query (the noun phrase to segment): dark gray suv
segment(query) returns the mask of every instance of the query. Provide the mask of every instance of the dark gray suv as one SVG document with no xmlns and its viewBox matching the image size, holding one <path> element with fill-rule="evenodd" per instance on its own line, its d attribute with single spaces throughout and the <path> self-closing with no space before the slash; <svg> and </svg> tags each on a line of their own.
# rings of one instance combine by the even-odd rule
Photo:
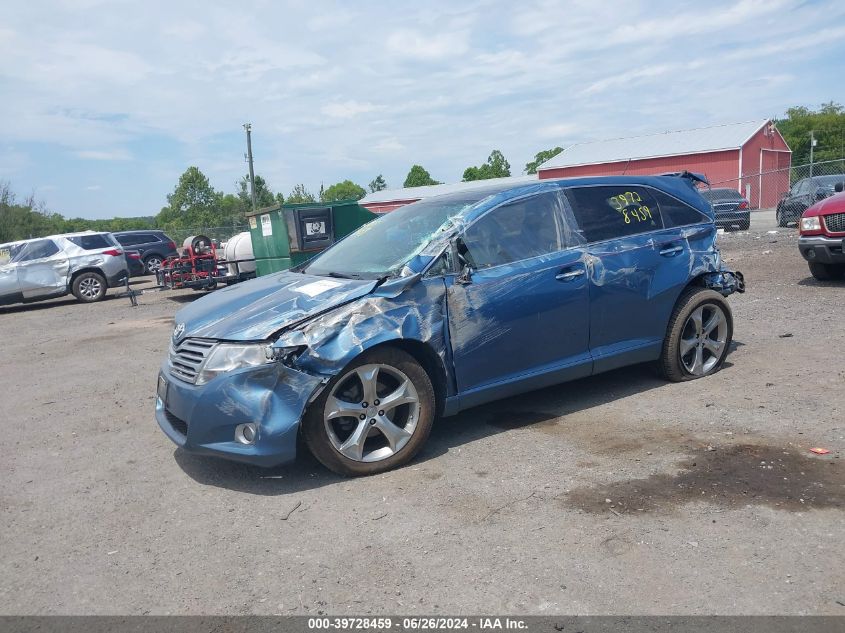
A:
<svg viewBox="0 0 845 633">
<path fill-rule="evenodd" d="M 146 274 L 155 274 L 167 258 L 178 255 L 176 243 L 161 230 L 135 230 L 112 233 L 120 244 L 126 248 L 139 252 Z"/>
</svg>

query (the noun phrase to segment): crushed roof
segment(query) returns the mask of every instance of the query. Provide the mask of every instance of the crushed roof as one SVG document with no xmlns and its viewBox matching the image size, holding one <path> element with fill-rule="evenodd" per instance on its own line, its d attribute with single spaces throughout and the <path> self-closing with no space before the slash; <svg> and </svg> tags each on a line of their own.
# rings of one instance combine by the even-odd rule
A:
<svg viewBox="0 0 845 633">
<path fill-rule="evenodd" d="M 524 176 L 517 176 L 443 184 L 385 190 L 375 192 L 369 194 L 359 201 L 359 204 L 378 203 L 385 203 L 397 201 L 417 200 L 433 196 L 487 187 L 492 185 L 509 183 L 516 185 L 537 181 L 539 177 L 535 174 Z"/>
</svg>

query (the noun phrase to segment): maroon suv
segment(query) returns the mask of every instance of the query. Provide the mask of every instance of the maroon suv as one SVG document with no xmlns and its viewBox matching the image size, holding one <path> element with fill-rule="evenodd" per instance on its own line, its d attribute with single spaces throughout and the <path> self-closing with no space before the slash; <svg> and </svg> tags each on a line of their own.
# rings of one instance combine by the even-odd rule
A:
<svg viewBox="0 0 845 633">
<path fill-rule="evenodd" d="M 837 194 L 816 203 L 804 211 L 799 223 L 799 251 L 808 263 L 811 274 L 818 280 L 842 279 L 845 275 L 845 253 L 842 248 L 845 244 L 845 194 L 843 190 L 844 183 L 837 183 L 836 188 Z"/>
</svg>

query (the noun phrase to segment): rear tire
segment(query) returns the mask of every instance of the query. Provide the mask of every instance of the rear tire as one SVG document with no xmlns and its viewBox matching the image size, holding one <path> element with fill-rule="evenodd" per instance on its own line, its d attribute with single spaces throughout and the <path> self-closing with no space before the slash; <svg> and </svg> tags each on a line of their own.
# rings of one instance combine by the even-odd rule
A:
<svg viewBox="0 0 845 633">
<path fill-rule="evenodd" d="M 435 415 L 435 394 L 429 375 L 411 355 L 397 348 L 383 347 L 365 352 L 332 378 L 315 401 L 309 407 L 302 423 L 302 436 L 311 453 L 325 466 L 336 473 L 346 476 L 359 476 L 380 473 L 406 463 L 414 457 L 428 438 Z M 390 401 L 400 400 L 401 404 L 391 405 Z"/>
<path fill-rule="evenodd" d="M 732 313 L 726 299 L 716 291 L 693 286 L 684 291 L 677 302 L 668 326 L 658 366 L 659 371 L 664 378 L 673 382 L 687 381 L 710 375 L 719 370 L 727 356 L 732 339 L 733 329 Z"/>
<path fill-rule="evenodd" d="M 813 277 L 820 281 L 826 281 L 842 279 L 845 274 L 845 265 L 841 265 L 816 263 L 808 263 L 809 269 Z"/>
<path fill-rule="evenodd" d="M 746 231 L 750 229 L 750 217 L 749 219 L 744 221 L 740 223 L 739 228 L 739 230 Z"/>
<path fill-rule="evenodd" d="M 72 286 L 72 293 L 80 302 L 89 303 L 100 301 L 104 298 L 107 290 L 107 284 L 105 278 L 100 274 L 93 272 L 83 272 L 74 279 Z"/>
</svg>

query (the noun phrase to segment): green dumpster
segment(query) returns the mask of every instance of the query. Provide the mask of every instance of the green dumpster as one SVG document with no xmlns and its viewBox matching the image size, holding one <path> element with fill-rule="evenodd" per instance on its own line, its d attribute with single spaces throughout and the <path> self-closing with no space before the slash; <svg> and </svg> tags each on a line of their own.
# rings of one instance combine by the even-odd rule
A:
<svg viewBox="0 0 845 633">
<path fill-rule="evenodd" d="M 256 260 L 256 271 L 259 276 L 287 269 L 305 262 L 335 242 L 378 216 L 361 206 L 354 199 L 327 203 L 287 204 L 266 208 L 247 214 L 254 256 Z"/>
</svg>

